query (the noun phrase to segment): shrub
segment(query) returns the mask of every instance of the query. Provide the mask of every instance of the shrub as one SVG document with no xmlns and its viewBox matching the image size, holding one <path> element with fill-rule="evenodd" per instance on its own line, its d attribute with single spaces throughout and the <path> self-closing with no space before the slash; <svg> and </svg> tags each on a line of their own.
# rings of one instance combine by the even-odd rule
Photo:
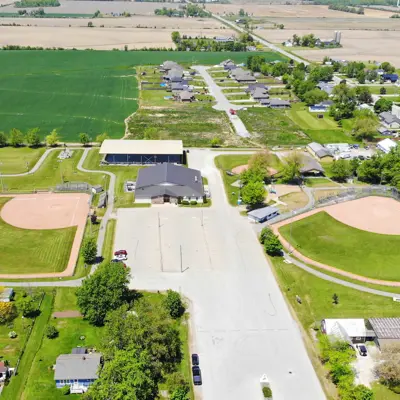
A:
<svg viewBox="0 0 400 400">
<path fill-rule="evenodd" d="M 8 333 L 9 338 L 10 338 L 12 339 L 17 337 L 17 333 L 14 331 L 12 331 Z"/>
<path fill-rule="evenodd" d="M 47 338 L 52 339 L 57 337 L 59 332 L 58 331 L 53 325 L 48 325 L 46 328 L 45 333 Z"/>
<path fill-rule="evenodd" d="M 190 200 L 190 205 L 197 205 L 197 201 L 193 200 L 191 202 Z"/>
<path fill-rule="evenodd" d="M 70 393 L 70 386 L 66 385 L 59 389 L 63 395 L 69 395 Z"/>
<path fill-rule="evenodd" d="M 263 387 L 262 391 L 263 391 L 264 398 L 271 398 L 272 396 L 272 390 L 268 387 Z"/>
<path fill-rule="evenodd" d="M 17 315 L 16 307 L 15 307 L 14 303 L 10 302 L 6 303 L 0 302 L 0 325 L 5 324 L 8 322 L 12 321 Z"/>
<path fill-rule="evenodd" d="M 164 301 L 165 306 L 172 318 L 176 319 L 180 317 L 184 314 L 185 310 L 185 306 L 183 302 L 182 303 L 181 295 L 177 292 L 172 290 L 168 290 L 167 292 L 167 296 Z"/>
<path fill-rule="evenodd" d="M 267 254 L 273 256 L 280 255 L 283 248 L 282 244 L 279 240 L 278 236 L 274 234 L 272 230 L 270 228 L 266 227 L 261 232 L 260 237 L 260 241 L 264 246 L 264 248 Z"/>
<path fill-rule="evenodd" d="M 181 203 L 183 205 L 189 205 L 189 201 L 185 200 L 182 200 Z"/>
</svg>

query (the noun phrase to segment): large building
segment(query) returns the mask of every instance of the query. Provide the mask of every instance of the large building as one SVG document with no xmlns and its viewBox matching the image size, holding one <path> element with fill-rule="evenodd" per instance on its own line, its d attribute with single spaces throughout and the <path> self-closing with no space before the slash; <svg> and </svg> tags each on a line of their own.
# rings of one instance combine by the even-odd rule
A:
<svg viewBox="0 0 400 400">
<path fill-rule="evenodd" d="M 139 170 L 138 176 L 135 189 L 135 203 L 152 203 L 156 204 L 169 203 L 178 203 L 181 201 L 195 201 L 202 204 L 204 197 L 204 190 L 200 171 L 193 169 L 167 163 L 146 168 Z"/>
<path fill-rule="evenodd" d="M 100 154 L 103 155 L 103 163 L 110 164 L 150 164 L 169 163 L 182 164 L 183 158 L 183 145 L 181 140 L 104 140 L 100 149 Z"/>
</svg>

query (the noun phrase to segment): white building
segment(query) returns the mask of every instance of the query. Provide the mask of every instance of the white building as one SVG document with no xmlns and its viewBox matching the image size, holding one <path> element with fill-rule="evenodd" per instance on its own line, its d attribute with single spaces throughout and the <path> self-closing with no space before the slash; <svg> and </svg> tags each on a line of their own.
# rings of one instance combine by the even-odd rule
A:
<svg viewBox="0 0 400 400">
<path fill-rule="evenodd" d="M 325 319 L 321 321 L 321 332 L 336 339 L 346 341 L 350 343 L 361 343 L 366 341 L 367 335 L 367 330 L 364 319 Z"/>
<path fill-rule="evenodd" d="M 387 138 L 383 140 L 379 142 L 378 141 L 377 148 L 387 154 L 388 153 L 389 153 L 391 149 L 396 147 L 397 145 L 397 143 L 391 139 Z"/>
</svg>

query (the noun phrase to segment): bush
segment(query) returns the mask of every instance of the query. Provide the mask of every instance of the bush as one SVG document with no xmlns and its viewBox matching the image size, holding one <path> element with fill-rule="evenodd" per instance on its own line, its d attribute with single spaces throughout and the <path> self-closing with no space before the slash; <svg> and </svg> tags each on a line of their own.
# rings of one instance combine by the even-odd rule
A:
<svg viewBox="0 0 400 400">
<path fill-rule="evenodd" d="M 264 398 L 271 398 L 272 396 L 272 390 L 268 387 L 263 387 L 262 391 L 263 391 Z"/>
<path fill-rule="evenodd" d="M 69 395 L 70 393 L 70 387 L 71 386 L 67 385 L 59 389 L 63 395 Z"/>
<path fill-rule="evenodd" d="M 282 252 L 283 247 L 277 235 L 275 235 L 271 229 L 267 227 L 262 229 L 260 236 L 260 241 L 264 246 L 264 248 L 267 254 L 272 256 L 281 255 L 281 250 Z"/>
<path fill-rule="evenodd" d="M 183 205 L 189 205 L 189 201 L 185 200 L 182 200 L 181 203 Z"/>
<path fill-rule="evenodd" d="M 59 333 L 57 329 L 52 325 L 48 325 L 46 328 L 45 333 L 46 337 L 50 339 L 52 339 L 57 337 Z"/>
<path fill-rule="evenodd" d="M 16 318 L 17 314 L 17 311 L 15 306 L 14 303 L 10 302 L 6 303 L 0 302 L 0 325 L 5 324 L 11 321 Z"/>
<path fill-rule="evenodd" d="M 197 205 L 197 201 L 193 200 L 191 202 L 190 200 L 190 205 Z"/>
<path fill-rule="evenodd" d="M 14 331 L 12 331 L 8 333 L 8 337 L 12 339 L 17 337 L 17 333 Z"/>
<path fill-rule="evenodd" d="M 180 317 L 184 314 L 185 310 L 185 306 L 183 302 L 182 303 L 181 295 L 177 292 L 172 290 L 168 290 L 167 292 L 167 296 L 164 301 L 164 304 L 167 310 L 171 316 L 172 318 L 176 319 Z"/>
</svg>

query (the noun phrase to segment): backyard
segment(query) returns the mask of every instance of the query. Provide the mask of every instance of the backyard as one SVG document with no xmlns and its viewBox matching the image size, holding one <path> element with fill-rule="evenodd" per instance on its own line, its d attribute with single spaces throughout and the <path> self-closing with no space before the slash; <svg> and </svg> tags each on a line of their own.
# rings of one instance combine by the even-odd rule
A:
<svg viewBox="0 0 400 400">
<path fill-rule="evenodd" d="M 338 221 L 325 212 L 320 212 L 313 215 L 284 226 L 280 228 L 280 233 L 302 254 L 312 259 L 352 273 L 378 279 L 399 281 L 400 275 L 395 267 L 400 261 L 398 249 L 400 245 L 400 237 L 395 235 L 384 235 L 360 230 L 344 224 Z"/>
</svg>

